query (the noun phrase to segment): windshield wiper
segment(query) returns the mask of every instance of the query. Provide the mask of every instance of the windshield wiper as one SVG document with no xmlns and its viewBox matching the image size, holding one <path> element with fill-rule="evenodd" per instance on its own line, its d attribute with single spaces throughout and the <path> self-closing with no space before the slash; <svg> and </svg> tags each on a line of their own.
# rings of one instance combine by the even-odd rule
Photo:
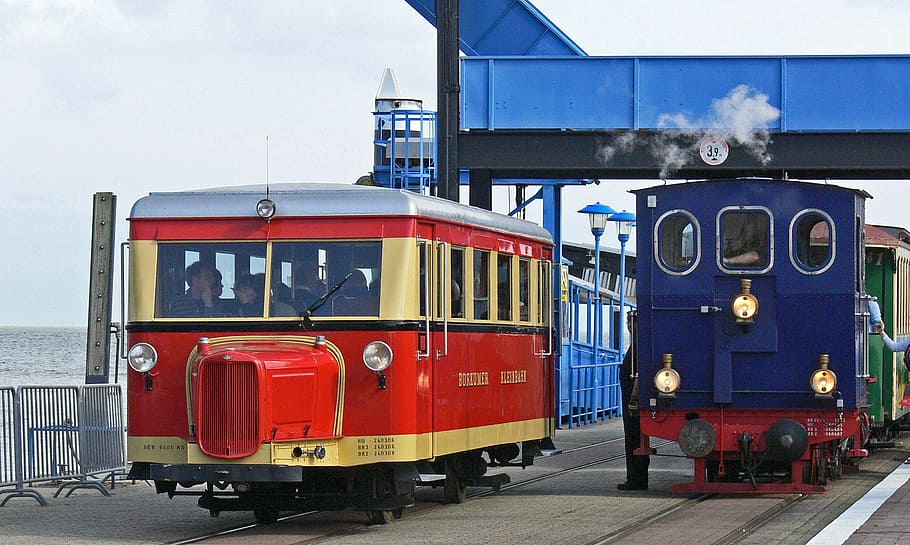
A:
<svg viewBox="0 0 910 545">
<path fill-rule="evenodd" d="M 310 305 L 308 308 L 301 312 L 300 316 L 303 319 L 305 328 L 309 328 L 313 326 L 311 319 L 312 314 L 327 303 L 329 297 L 342 287 L 343 284 L 352 276 L 354 271 L 351 271 L 346 275 L 334 286 Z"/>
</svg>

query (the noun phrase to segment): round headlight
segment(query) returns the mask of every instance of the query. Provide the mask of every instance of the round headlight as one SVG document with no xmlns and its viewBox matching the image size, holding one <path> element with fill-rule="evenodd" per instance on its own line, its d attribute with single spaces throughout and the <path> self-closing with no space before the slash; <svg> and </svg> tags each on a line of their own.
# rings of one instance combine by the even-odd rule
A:
<svg viewBox="0 0 910 545">
<path fill-rule="evenodd" d="M 156 366 L 158 358 L 157 352 L 152 345 L 145 343 L 138 343 L 129 350 L 128 357 L 128 362 L 131 368 L 136 371 L 142 373 L 148 372 Z"/>
<path fill-rule="evenodd" d="M 389 345 L 381 341 L 372 341 L 364 348 L 363 355 L 363 360 L 365 365 L 373 371 L 378 372 L 382 371 L 389 367 L 393 359 L 393 353 Z"/>
<path fill-rule="evenodd" d="M 261 218 L 265 219 L 269 219 L 273 217 L 276 211 L 276 206 L 274 202 L 269 199 L 261 199 L 257 204 L 256 209 L 257 213 Z"/>
<path fill-rule="evenodd" d="M 832 394 L 836 387 L 837 381 L 835 373 L 829 369 L 825 368 L 820 368 L 813 373 L 810 379 L 810 387 L 816 394 L 828 396 Z"/>
<path fill-rule="evenodd" d="M 735 298 L 732 304 L 732 310 L 738 321 L 752 320 L 757 313 L 758 307 L 758 301 L 752 294 L 741 294 Z"/>
<path fill-rule="evenodd" d="M 666 367 L 657 372 L 654 378 L 654 382 L 655 386 L 661 394 L 672 394 L 679 388 L 681 379 L 679 374 L 676 370 Z"/>
</svg>

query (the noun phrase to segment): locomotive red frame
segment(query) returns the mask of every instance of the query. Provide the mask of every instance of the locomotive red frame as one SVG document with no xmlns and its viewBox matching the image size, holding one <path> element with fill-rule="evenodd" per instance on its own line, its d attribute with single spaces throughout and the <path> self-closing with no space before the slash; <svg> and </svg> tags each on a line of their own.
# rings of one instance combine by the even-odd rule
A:
<svg viewBox="0 0 910 545">
<path fill-rule="evenodd" d="M 398 190 L 330 184 L 289 184 L 148 195 L 134 205 L 131 215 L 128 345 L 130 350 L 128 451 L 133 477 L 154 480 L 159 491 L 173 495 L 184 484 L 200 494 L 200 505 L 215 514 L 223 510 L 253 510 L 259 520 L 275 520 L 284 509 L 355 507 L 379 518 L 412 504 L 416 484 L 443 485 L 447 501 L 461 501 L 467 484 L 502 484 L 485 474 L 487 465 L 528 464 L 549 445 L 555 426 L 553 406 L 552 240 L 547 231 L 531 223 L 452 202 Z M 241 275 L 258 275 L 268 286 L 259 316 L 241 317 L 229 311 L 181 318 L 168 313 L 168 302 L 186 291 L 185 268 L 196 260 L 211 264 L 223 278 L 222 307 L 231 309 L 233 284 Z M 297 269 L 313 265 L 326 285 L 320 302 L 302 301 Z M 347 289 L 353 275 L 368 281 L 359 294 Z M 341 304 L 369 294 L 373 302 L 357 308 Z M 293 317 L 275 309 L 294 307 Z"/>
</svg>

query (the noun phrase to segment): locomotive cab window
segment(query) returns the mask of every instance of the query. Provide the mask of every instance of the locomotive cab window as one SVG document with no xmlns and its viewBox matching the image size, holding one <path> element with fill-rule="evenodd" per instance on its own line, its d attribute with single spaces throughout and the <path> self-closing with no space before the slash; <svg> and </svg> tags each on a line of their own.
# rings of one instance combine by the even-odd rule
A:
<svg viewBox="0 0 910 545">
<path fill-rule="evenodd" d="M 701 236 L 697 220 L 689 212 L 682 210 L 674 210 L 666 213 L 659 218 L 655 224 L 654 251 L 659 267 L 665 272 L 672 274 L 687 274 L 697 265 L 699 258 Z"/>
<path fill-rule="evenodd" d="M 759 207 L 730 207 L 720 211 L 717 224 L 718 262 L 719 268 L 727 272 L 747 271 L 752 272 L 765 272 L 772 267 L 773 239 L 771 216 L 769 210 Z"/>
<path fill-rule="evenodd" d="M 800 271 L 806 274 L 820 274 L 829 268 L 833 262 L 835 253 L 835 233 L 833 221 L 828 214 L 816 209 L 810 209 L 797 214 L 791 223 L 790 232 L 790 255 L 793 265 Z"/>
</svg>

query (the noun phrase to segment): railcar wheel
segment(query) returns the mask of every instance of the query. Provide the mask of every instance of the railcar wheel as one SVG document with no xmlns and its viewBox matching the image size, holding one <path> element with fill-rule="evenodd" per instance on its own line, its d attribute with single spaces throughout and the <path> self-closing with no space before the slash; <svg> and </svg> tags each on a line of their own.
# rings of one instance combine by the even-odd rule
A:
<svg viewBox="0 0 910 545">
<path fill-rule="evenodd" d="M 467 487 L 460 461 L 456 459 L 451 459 L 446 462 L 446 466 L 444 486 L 444 495 L 446 503 L 451 503 L 460 504 L 465 500 Z"/>
<path fill-rule="evenodd" d="M 388 521 L 388 511 L 382 511 L 372 510 L 366 512 L 368 517 L 368 522 L 370 525 L 379 524 L 386 524 Z"/>
</svg>

